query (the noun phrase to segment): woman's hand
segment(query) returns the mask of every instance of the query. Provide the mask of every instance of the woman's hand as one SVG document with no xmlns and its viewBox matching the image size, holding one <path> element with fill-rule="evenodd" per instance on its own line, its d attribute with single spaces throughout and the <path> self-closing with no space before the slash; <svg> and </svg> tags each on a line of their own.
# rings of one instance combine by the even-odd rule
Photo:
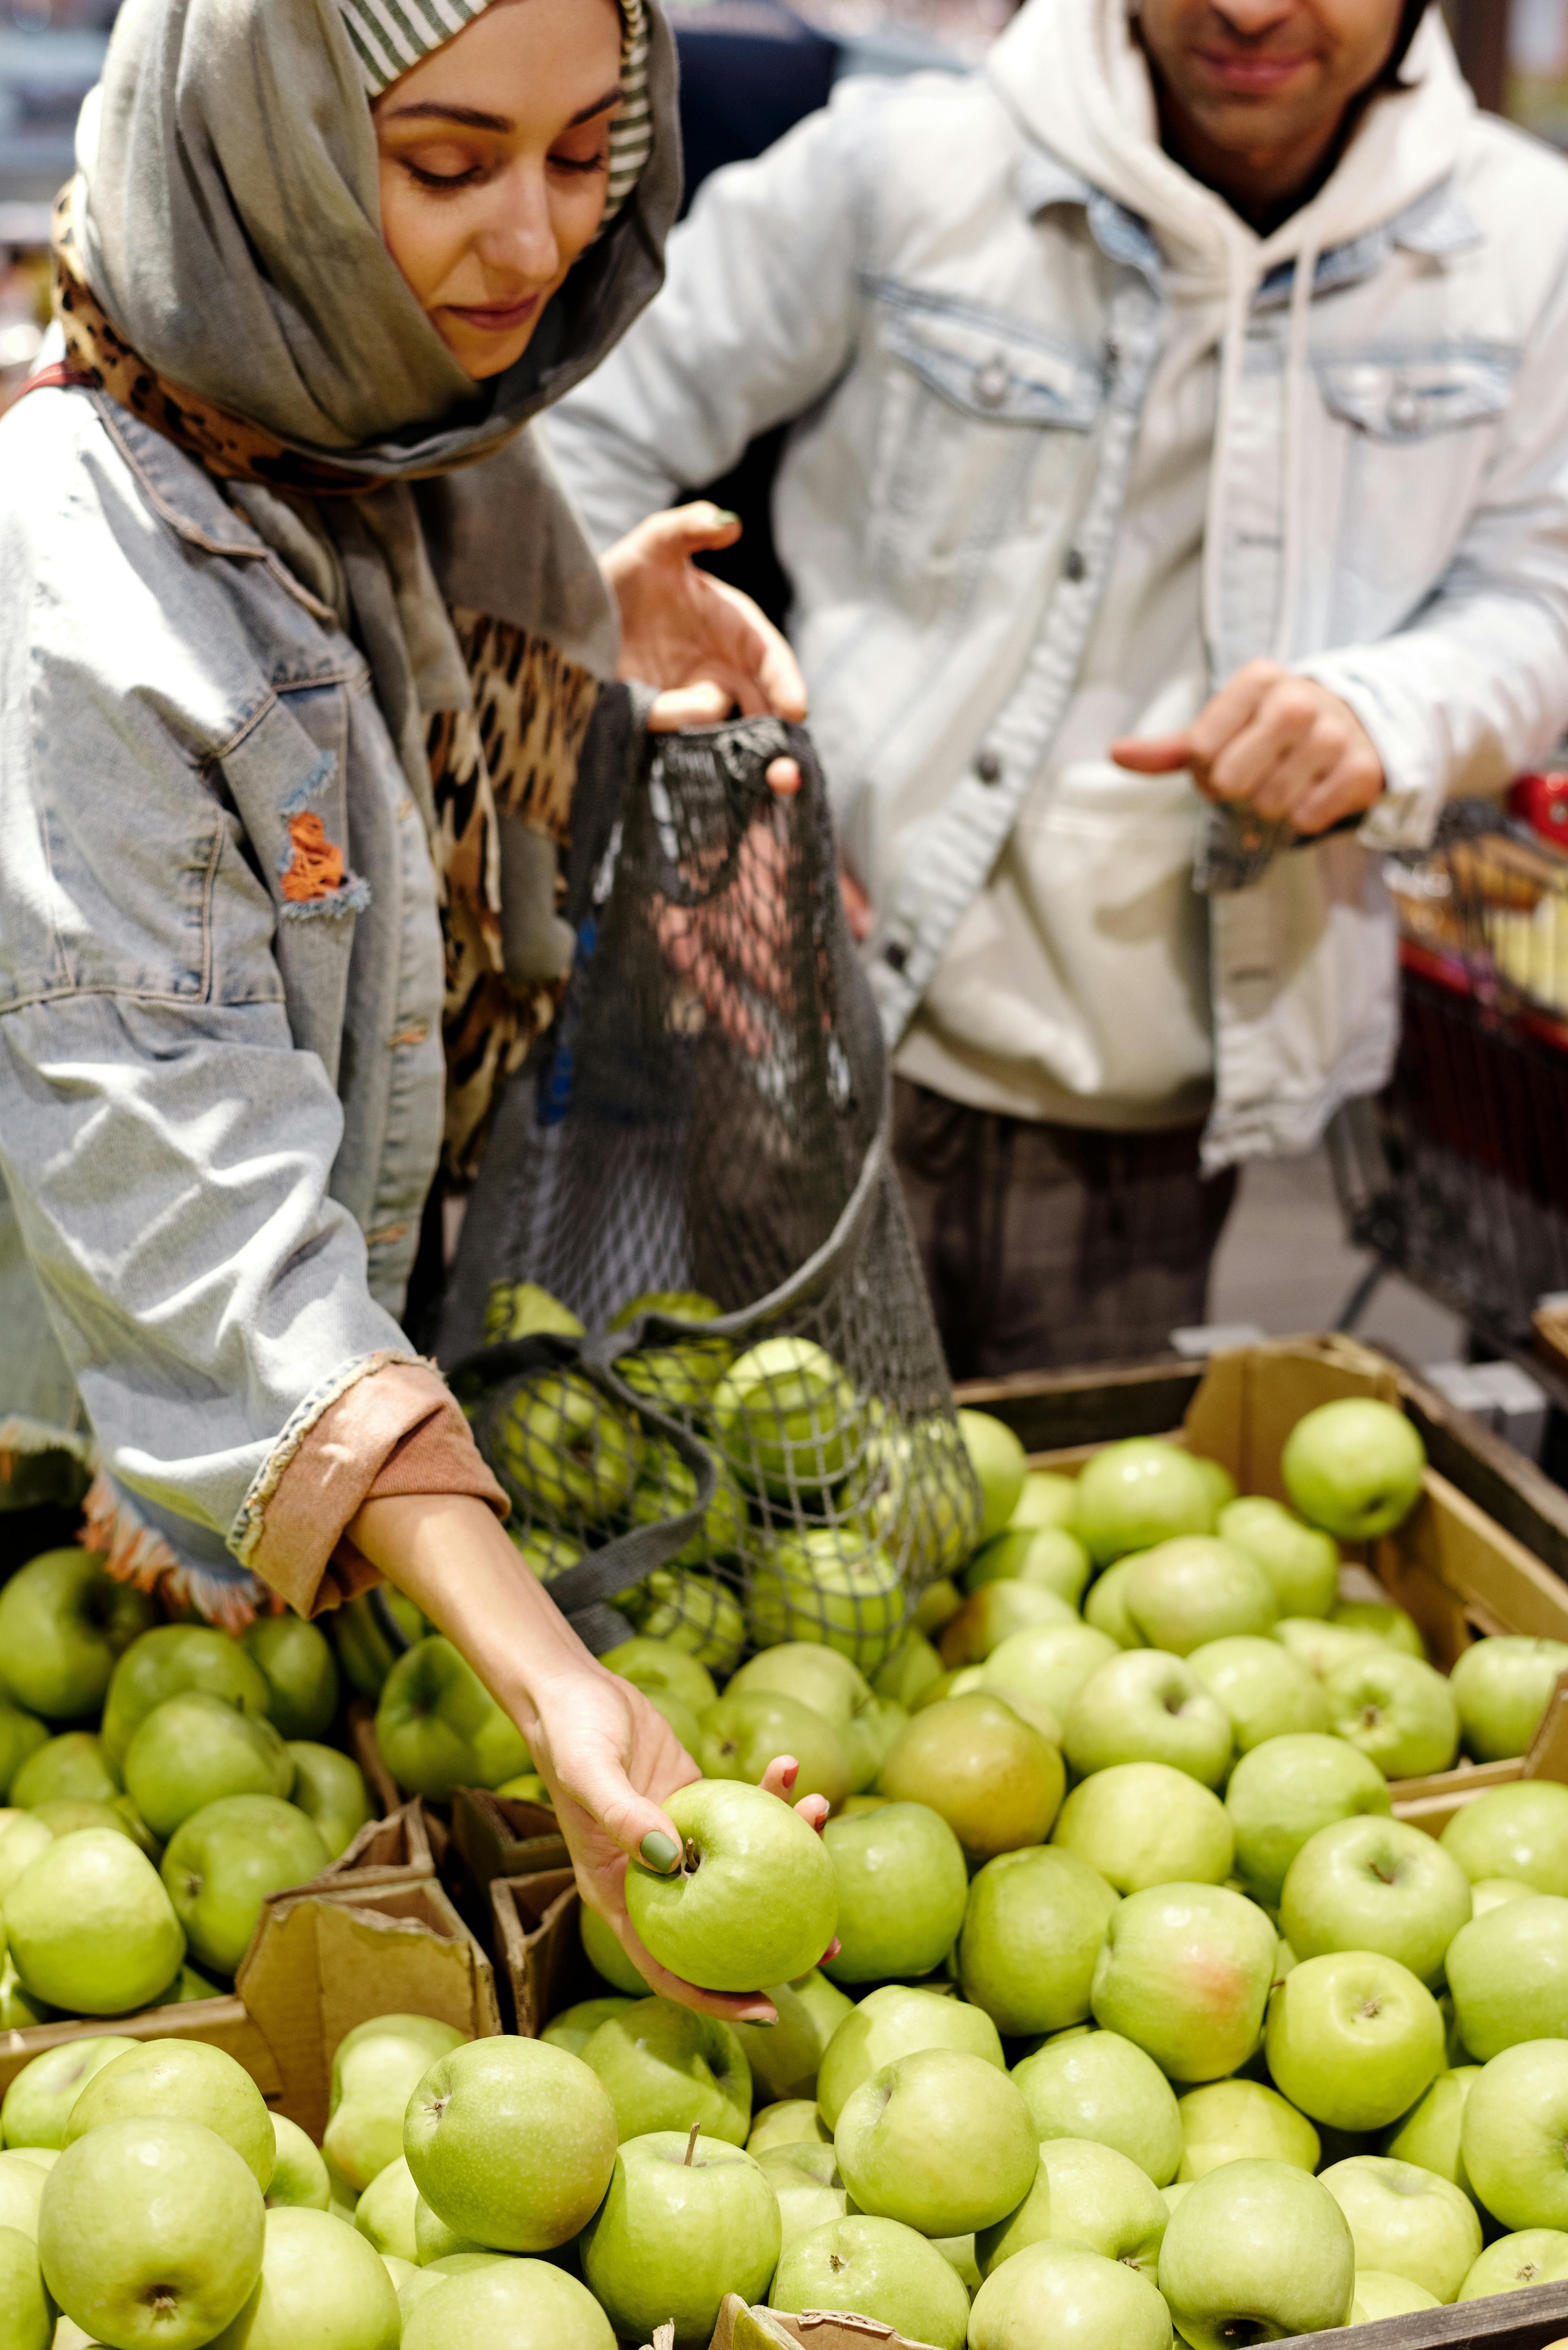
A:
<svg viewBox="0 0 1568 2350">
<path fill-rule="evenodd" d="M 1260 817 L 1287 823 L 1307 837 L 1371 806 L 1386 787 L 1383 765 L 1370 737 L 1347 704 L 1319 683 L 1289 671 L 1274 661 L 1260 659 L 1240 669 L 1182 733 L 1154 740 L 1126 738 L 1111 744 L 1110 757 L 1123 767 L 1147 774 L 1189 769 L 1199 789 L 1214 801 L 1250 805 Z"/>
</svg>

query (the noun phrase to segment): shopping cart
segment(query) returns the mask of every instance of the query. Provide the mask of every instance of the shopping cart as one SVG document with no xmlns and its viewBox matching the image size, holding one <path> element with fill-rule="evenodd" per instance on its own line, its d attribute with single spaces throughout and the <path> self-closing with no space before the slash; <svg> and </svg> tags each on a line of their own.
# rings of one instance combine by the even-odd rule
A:
<svg viewBox="0 0 1568 2350">
<path fill-rule="evenodd" d="M 1383 1094 L 1349 1103 L 1329 1128 L 1328 1149 L 1349 1234 L 1375 1261 L 1342 1312 L 1339 1327 L 1354 1328 L 1383 1275 L 1396 1271 L 1464 1320 L 1484 1349 L 1525 1362 L 1568 1405 L 1568 1360 L 1543 1367 L 1541 1342 L 1563 1337 L 1568 1288 L 1568 776 L 1522 778 L 1507 803 L 1460 800 L 1446 809 L 1432 852 L 1419 859 L 1391 859 L 1385 869 L 1400 920 L 1402 1036 L 1393 1077 Z"/>
</svg>

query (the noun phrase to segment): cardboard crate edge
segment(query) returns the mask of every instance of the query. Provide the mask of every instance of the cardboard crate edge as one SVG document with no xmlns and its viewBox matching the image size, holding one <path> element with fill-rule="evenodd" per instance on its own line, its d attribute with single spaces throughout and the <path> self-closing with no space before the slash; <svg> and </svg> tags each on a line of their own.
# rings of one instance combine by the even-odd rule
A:
<svg viewBox="0 0 1568 2350">
<path fill-rule="evenodd" d="M 1476 2345 L 1479 2350 L 1542 2350 L 1568 2332 L 1568 2281 L 1520 2289 L 1355 2325 L 1355 2350 L 1461 2350 L 1461 2345 Z M 1345 2328 L 1282 2338 L 1272 2350 L 1331 2350 L 1331 2345 L 1344 2345 Z"/>
</svg>

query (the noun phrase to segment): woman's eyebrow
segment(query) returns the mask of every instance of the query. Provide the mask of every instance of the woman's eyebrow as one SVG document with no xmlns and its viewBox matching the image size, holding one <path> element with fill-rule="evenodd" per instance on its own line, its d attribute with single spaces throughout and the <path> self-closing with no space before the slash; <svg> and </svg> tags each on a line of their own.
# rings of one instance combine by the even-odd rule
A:
<svg viewBox="0 0 1568 2350">
<path fill-rule="evenodd" d="M 386 120 L 439 120 L 461 123 L 465 126 L 504 135 L 515 128 L 510 119 L 455 103 L 427 101 L 406 104 L 389 110 Z M 578 127 L 621 102 L 623 92 L 618 84 L 574 115 L 566 128 Z"/>
</svg>

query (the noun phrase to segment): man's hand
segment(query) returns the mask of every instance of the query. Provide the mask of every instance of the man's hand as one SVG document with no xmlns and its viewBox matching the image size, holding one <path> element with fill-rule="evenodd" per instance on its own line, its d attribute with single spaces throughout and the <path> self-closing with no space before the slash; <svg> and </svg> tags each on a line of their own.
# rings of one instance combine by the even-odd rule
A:
<svg viewBox="0 0 1568 2350">
<path fill-rule="evenodd" d="M 1313 836 L 1372 806 L 1385 788 L 1384 768 L 1369 736 L 1348 706 L 1324 686 L 1262 659 L 1243 666 L 1212 699 L 1185 733 L 1150 740 L 1124 738 L 1110 745 L 1111 759 L 1129 770 L 1148 774 L 1190 769 L 1198 788 L 1212 800 L 1248 804 L 1262 818 L 1287 822 L 1301 835 Z"/>
<path fill-rule="evenodd" d="M 736 706 L 742 715 L 773 714 L 799 723 L 808 708 L 804 681 L 786 641 L 749 597 L 696 567 L 694 554 L 733 545 L 742 533 L 739 519 L 705 501 L 650 516 L 605 553 L 602 567 L 619 607 L 623 636 L 618 674 L 660 689 L 648 723 L 654 733 L 718 723 Z M 799 771 L 793 760 L 776 760 L 767 773 L 773 789 L 787 794 L 799 788 Z"/>
</svg>

